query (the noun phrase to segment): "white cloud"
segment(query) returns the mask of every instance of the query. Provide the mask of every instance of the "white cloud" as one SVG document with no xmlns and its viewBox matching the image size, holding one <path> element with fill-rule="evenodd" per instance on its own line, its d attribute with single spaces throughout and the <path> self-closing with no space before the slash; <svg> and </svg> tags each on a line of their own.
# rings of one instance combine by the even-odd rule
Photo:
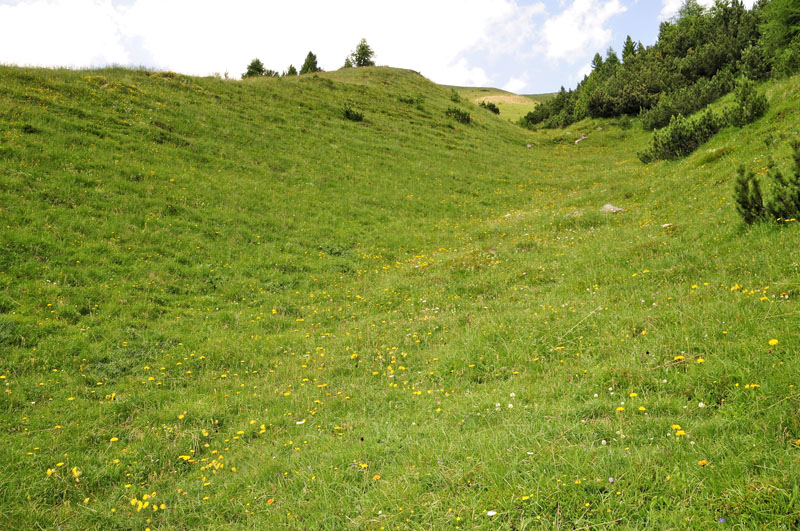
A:
<svg viewBox="0 0 800 531">
<path fill-rule="evenodd" d="M 523 80 L 518 78 L 513 77 L 503 86 L 503 90 L 514 93 L 518 93 L 527 86 L 527 82 Z"/>
<path fill-rule="evenodd" d="M 127 64 L 131 58 L 122 43 L 117 13 L 109 0 L 96 0 L 50 1 L 41 0 L 30 2 L 22 2 L 12 5 L 0 5 L 0 62 L 24 65 L 59 66 L 84 66 L 116 63 Z"/>
<path fill-rule="evenodd" d="M 0 63 L 82 67 L 112 64 L 140 65 L 198 75 L 227 72 L 238 78 L 252 58 L 259 57 L 267 67 L 281 72 L 291 64 L 299 68 L 309 50 L 317 55 L 320 66 L 327 70 L 339 68 L 362 36 L 373 47 L 377 64 L 415 69 L 436 82 L 457 85 L 502 85 L 515 79 L 528 81 L 527 90 L 567 81 L 590 56 L 611 44 L 610 19 L 626 10 L 625 4 L 636 0 L 406 0 L 339 0 L 111 0 L 0 0 Z M 673 15 L 683 0 L 660 0 L 662 18 Z M 708 5 L 714 0 L 700 0 Z"/>
<path fill-rule="evenodd" d="M 529 47 L 530 43 L 538 37 L 538 28 L 537 20 L 547 13 L 546 5 L 541 1 L 527 6 L 520 6 L 512 1 L 503 3 L 488 20 L 488 27 L 481 41 L 476 45 L 476 49 L 487 50 L 492 56 L 503 55 L 514 55 Z"/>
<path fill-rule="evenodd" d="M 671 18 L 676 15 L 686 0 L 661 0 L 664 6 L 659 16 L 659 20 L 666 20 Z M 698 0 L 698 3 L 706 7 L 710 7 L 714 4 L 714 0 Z M 751 8 L 754 4 L 756 0 L 744 0 L 744 4 L 747 8 Z"/>
<path fill-rule="evenodd" d="M 683 4 L 685 0 L 662 0 L 664 6 L 659 16 L 660 19 L 663 20 L 670 18 L 675 15 Z"/>
<path fill-rule="evenodd" d="M 591 63 L 586 63 L 577 73 L 576 78 L 577 81 L 581 81 L 592 72 L 592 67 Z"/>
<path fill-rule="evenodd" d="M 435 79 L 439 83 L 450 85 L 482 87 L 481 86 L 489 86 L 491 80 L 483 68 L 475 66 L 470 66 L 468 62 L 465 58 L 461 58 L 454 62 L 437 70 L 433 76 L 428 72 L 422 71 L 427 77 Z"/>
<path fill-rule="evenodd" d="M 291 64 L 300 67 L 308 51 L 313 51 L 324 69 L 338 69 L 361 37 L 366 38 L 375 51 L 377 63 L 412 68 L 439 82 L 453 84 L 487 84 L 490 80 L 485 70 L 467 61 L 463 55 L 481 43 L 497 43 L 498 27 L 514 23 L 514 31 L 505 35 L 518 41 L 524 38 L 524 22 L 543 9 L 543 5 L 519 6 L 515 0 L 407 0 L 403 2 L 375 2 L 371 0 L 308 0 L 288 2 L 245 0 L 127 0 L 123 2 L 108 0 L 23 0 L 12 5 L 0 7 L 0 62 L 52 66 L 101 66 L 108 63 L 139 64 L 197 75 L 228 71 L 236 78 L 254 57 L 259 57 L 269 69 L 284 70 Z"/>
<path fill-rule="evenodd" d="M 547 20 L 543 27 L 544 50 L 548 58 L 555 60 L 565 60 L 569 62 L 574 62 L 583 58 L 588 54 L 604 47 L 611 41 L 612 35 L 611 30 L 605 27 L 606 22 L 612 17 L 627 10 L 619 0 L 574 0 L 570 6 L 560 14 Z"/>
</svg>

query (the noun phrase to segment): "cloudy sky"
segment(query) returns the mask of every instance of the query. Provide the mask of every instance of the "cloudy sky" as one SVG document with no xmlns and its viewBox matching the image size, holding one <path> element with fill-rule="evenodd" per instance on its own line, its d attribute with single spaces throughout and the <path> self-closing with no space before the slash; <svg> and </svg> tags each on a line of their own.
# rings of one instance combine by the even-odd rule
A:
<svg viewBox="0 0 800 531">
<path fill-rule="evenodd" d="M 227 72 L 238 79 L 251 59 L 259 57 L 267 68 L 282 71 L 292 64 L 299 68 L 308 51 L 314 51 L 323 70 L 338 69 L 361 38 L 365 38 L 376 53 L 377 64 L 414 69 L 438 83 L 473 86 L 493 86 L 519 93 L 553 92 L 561 86 L 573 87 L 588 71 L 593 54 L 612 46 L 619 52 L 626 35 L 649 46 L 656 40 L 659 22 L 675 15 L 683 0 L 166 0 L 0 0 L 0 64 L 84 67 L 114 64 L 141 66 L 196 75 Z M 714 0 L 700 0 L 702 4 L 711 5 Z"/>
</svg>

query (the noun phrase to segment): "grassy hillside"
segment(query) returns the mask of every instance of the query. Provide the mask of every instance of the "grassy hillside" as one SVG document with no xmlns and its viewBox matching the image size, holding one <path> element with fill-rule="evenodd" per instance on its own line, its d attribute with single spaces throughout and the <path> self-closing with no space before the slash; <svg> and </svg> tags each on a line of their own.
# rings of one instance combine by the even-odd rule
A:
<svg viewBox="0 0 800 531">
<path fill-rule="evenodd" d="M 0 67 L 0 380 L 0 524 L 5 528 L 134 529 L 269 528 L 705 528 L 717 526 L 796 528 L 800 523 L 800 397 L 798 391 L 800 328 L 800 226 L 742 226 L 730 199 L 735 168 L 742 162 L 763 173 L 771 160 L 788 167 L 789 141 L 800 134 L 799 77 L 766 86 L 771 105 L 766 117 L 743 129 L 726 129 L 687 160 L 644 166 L 635 155 L 650 139 L 639 127 L 624 129 L 612 121 L 584 121 L 565 131 L 530 132 L 467 102 L 453 103 L 449 91 L 411 72 L 377 67 L 295 78 L 228 81 L 131 70 L 71 71 Z M 472 123 L 462 125 L 445 114 L 451 106 L 471 113 Z M 365 114 L 362 123 L 344 119 L 344 104 Z M 625 211 L 600 212 L 607 202 Z"/>
<path fill-rule="evenodd" d="M 540 94 L 528 94 L 522 95 L 539 103 L 542 103 L 549 100 L 554 98 L 557 93 L 544 93 Z"/>
<path fill-rule="evenodd" d="M 452 87 L 458 92 L 460 96 L 477 105 L 484 101 L 496 104 L 500 110 L 500 115 L 507 120 L 516 122 L 521 118 L 534 109 L 536 105 L 547 100 L 549 95 L 519 95 L 499 89 L 493 88 L 459 87 Z"/>
</svg>

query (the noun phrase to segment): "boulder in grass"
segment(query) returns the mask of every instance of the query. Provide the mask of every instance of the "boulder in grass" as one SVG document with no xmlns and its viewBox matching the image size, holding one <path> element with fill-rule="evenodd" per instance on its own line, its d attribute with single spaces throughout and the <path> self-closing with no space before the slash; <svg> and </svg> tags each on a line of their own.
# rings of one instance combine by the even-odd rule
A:
<svg viewBox="0 0 800 531">
<path fill-rule="evenodd" d="M 601 210 L 603 212 L 607 213 L 611 213 L 624 212 L 624 208 L 617 207 L 609 203 L 609 204 L 604 205 Z"/>
</svg>

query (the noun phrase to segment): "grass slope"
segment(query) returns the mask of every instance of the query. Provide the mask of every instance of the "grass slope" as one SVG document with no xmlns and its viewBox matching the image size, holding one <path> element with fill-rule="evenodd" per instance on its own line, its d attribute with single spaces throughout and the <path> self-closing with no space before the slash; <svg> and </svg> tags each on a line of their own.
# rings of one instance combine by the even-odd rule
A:
<svg viewBox="0 0 800 531">
<path fill-rule="evenodd" d="M 548 95 L 519 95 L 499 89 L 493 88 L 457 87 L 453 87 L 461 97 L 477 105 L 484 101 L 495 103 L 501 111 L 500 114 L 504 119 L 515 123 L 521 118 L 531 111 L 540 103 L 548 99 Z"/>
<path fill-rule="evenodd" d="M 456 104 L 473 115 L 469 126 L 446 117 L 451 92 L 407 71 L 375 67 L 288 79 L 235 82 L 120 69 L 76 72 L 2 67 L 0 71 L 0 382 L 0 524 L 5 528 L 134 529 L 153 528 L 534 528 L 541 527 L 704 528 L 716 526 L 796 528 L 800 523 L 800 403 L 798 225 L 742 227 L 731 203 L 732 175 L 741 162 L 765 172 L 770 157 L 787 167 L 790 141 L 800 133 L 797 77 L 767 86 L 771 109 L 765 118 L 741 130 L 726 129 L 687 160 L 643 166 L 636 157 L 650 135 L 609 122 L 584 122 L 566 131 L 527 132 L 469 103 Z M 363 123 L 343 119 L 343 104 L 364 112 Z M 626 210 L 615 215 L 599 212 L 609 202 Z"/>
</svg>

